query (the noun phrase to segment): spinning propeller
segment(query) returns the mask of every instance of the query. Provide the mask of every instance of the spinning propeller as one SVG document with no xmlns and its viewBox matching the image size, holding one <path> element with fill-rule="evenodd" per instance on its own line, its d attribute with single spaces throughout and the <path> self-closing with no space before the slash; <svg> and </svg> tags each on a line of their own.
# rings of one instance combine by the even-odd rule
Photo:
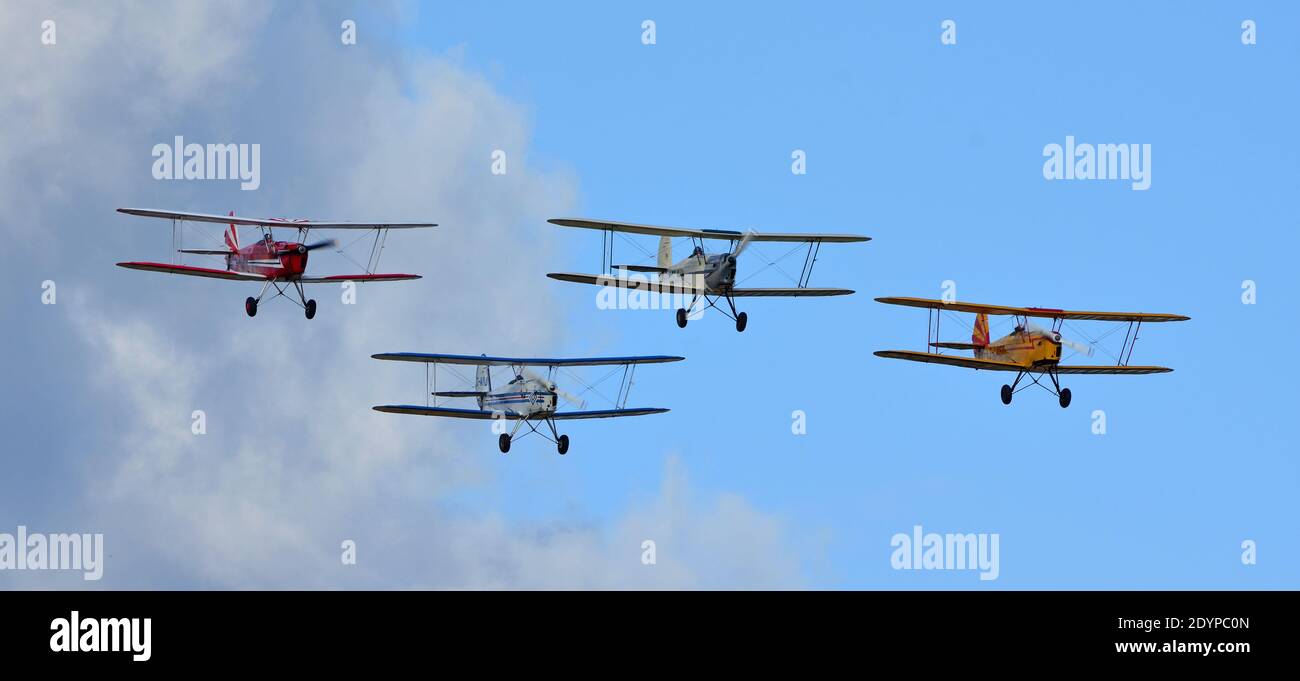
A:
<svg viewBox="0 0 1300 681">
<path fill-rule="evenodd" d="M 729 255 L 729 260 L 734 263 L 735 259 L 745 250 L 755 234 L 754 230 L 750 230 L 745 232 L 741 238 L 737 243 L 735 248 Z"/>
<path fill-rule="evenodd" d="M 1047 337 L 1060 344 L 1088 357 L 1092 356 L 1094 351 L 1091 345 L 1064 338 L 1059 332 L 1048 330 L 1031 322 L 1026 325 L 1029 330 L 1039 333 Z"/>
<path fill-rule="evenodd" d="M 585 408 L 586 402 L 577 396 L 557 387 L 555 383 L 538 374 L 527 367 L 523 367 L 523 374 L 529 378 L 540 382 L 561 398 L 575 405 L 580 409 Z"/>
<path fill-rule="evenodd" d="M 331 248 L 337 245 L 336 239 L 328 239 L 310 244 L 299 244 L 293 248 L 278 251 L 274 253 L 276 257 L 297 254 L 304 254 L 308 252 L 322 248 Z"/>
</svg>

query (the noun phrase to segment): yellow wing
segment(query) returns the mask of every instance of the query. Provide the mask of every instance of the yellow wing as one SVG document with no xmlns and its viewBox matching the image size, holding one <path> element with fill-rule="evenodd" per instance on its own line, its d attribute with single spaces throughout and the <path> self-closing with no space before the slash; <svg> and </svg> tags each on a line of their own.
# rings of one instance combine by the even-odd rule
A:
<svg viewBox="0 0 1300 681">
<path fill-rule="evenodd" d="M 1156 366 L 1147 366 L 1095 365 L 1093 366 L 1058 366 L 1055 372 L 1059 374 L 1120 374 L 1135 375 L 1173 372 L 1171 368 Z"/>
<path fill-rule="evenodd" d="M 939 300 L 904 297 L 882 297 L 875 300 L 886 304 L 972 313 L 1072 320 L 1089 320 L 1123 322 L 1164 322 L 1189 320 L 1188 316 L 1160 313 L 1076 311 L 1034 307 L 1018 307 L 955 302 L 947 302 Z"/>
<path fill-rule="evenodd" d="M 925 363 L 934 363 L 980 370 L 1007 371 L 1019 371 L 1023 369 L 1022 365 L 1016 363 L 967 357 L 910 351 L 887 351 L 875 351 L 875 356 Z"/>
</svg>

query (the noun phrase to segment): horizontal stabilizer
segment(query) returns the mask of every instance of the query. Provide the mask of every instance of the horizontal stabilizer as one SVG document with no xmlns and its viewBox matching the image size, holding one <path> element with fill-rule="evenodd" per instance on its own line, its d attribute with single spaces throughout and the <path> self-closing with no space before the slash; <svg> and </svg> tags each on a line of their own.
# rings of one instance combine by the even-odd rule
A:
<svg viewBox="0 0 1300 681">
<path fill-rule="evenodd" d="M 985 346 L 982 346 L 970 343 L 952 342 L 935 342 L 930 344 L 931 347 L 958 350 L 976 350 Z"/>
<path fill-rule="evenodd" d="M 178 253 L 186 254 L 207 255 L 225 256 L 234 254 L 234 252 L 227 250 L 197 249 L 178 249 Z"/>
</svg>

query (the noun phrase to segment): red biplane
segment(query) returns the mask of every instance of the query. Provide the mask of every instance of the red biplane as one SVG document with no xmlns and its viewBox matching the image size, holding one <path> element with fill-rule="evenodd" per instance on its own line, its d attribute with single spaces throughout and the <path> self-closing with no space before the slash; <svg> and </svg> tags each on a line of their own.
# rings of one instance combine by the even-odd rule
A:
<svg viewBox="0 0 1300 681">
<path fill-rule="evenodd" d="M 420 275 L 375 272 L 389 229 L 435 227 L 435 223 L 365 223 L 235 217 L 233 211 L 227 216 L 145 209 L 119 208 L 118 212 L 137 216 L 170 219 L 172 223 L 172 246 L 176 253 L 224 257 L 225 269 L 189 266 L 180 263 L 132 262 L 117 263 L 119 267 L 175 274 L 240 281 L 261 282 L 263 287 L 256 297 L 247 297 L 244 310 L 251 317 L 256 315 L 259 303 L 269 289 L 274 288 L 277 296 L 293 299 L 284 294 L 291 289 L 296 292 L 298 300 L 294 301 L 304 309 L 307 320 L 315 317 L 316 301 L 305 296 L 302 284 L 324 283 L 394 281 L 419 279 Z M 322 248 L 335 248 L 336 242 L 331 239 L 306 244 L 309 230 L 373 230 L 374 237 L 369 260 L 361 274 L 318 276 L 305 276 L 309 252 Z M 178 248 L 178 226 L 185 222 L 228 224 L 222 249 L 194 249 Z M 240 245 L 237 229 L 239 225 L 260 228 L 261 239 L 245 246 Z M 272 232 L 275 227 L 297 230 L 296 241 L 276 240 Z M 343 250 L 337 251 L 347 257 Z"/>
</svg>

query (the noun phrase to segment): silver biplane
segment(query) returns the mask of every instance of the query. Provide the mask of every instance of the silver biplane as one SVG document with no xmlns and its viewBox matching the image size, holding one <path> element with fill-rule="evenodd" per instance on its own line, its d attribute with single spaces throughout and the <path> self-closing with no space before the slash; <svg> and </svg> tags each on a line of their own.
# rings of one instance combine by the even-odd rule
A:
<svg viewBox="0 0 1300 681">
<path fill-rule="evenodd" d="M 690 303 L 676 311 L 677 326 L 684 328 L 701 300 L 735 321 L 736 331 L 743 332 L 747 325 L 747 312 L 737 312 L 734 299 L 740 297 L 816 297 L 850 295 L 853 290 L 838 288 L 814 288 L 807 286 L 822 243 L 845 243 L 870 241 L 869 237 L 854 234 L 768 233 L 714 229 L 692 229 L 654 226 L 585 219 L 559 218 L 547 221 L 559 226 L 599 230 L 604 234 L 602 269 L 607 272 L 620 269 L 624 274 L 597 274 L 549 273 L 548 277 L 563 281 L 690 297 Z M 803 267 L 795 287 L 781 288 L 740 288 L 737 281 L 738 259 L 751 242 L 779 242 L 798 243 L 807 245 Z M 613 265 L 613 246 L 615 233 L 660 236 L 655 265 Z M 690 256 L 673 263 L 672 238 L 688 238 L 694 244 Z M 730 241 L 730 248 L 723 252 L 709 253 L 704 246 L 706 240 Z M 656 278 L 626 276 L 627 272 L 651 274 Z M 717 300 L 725 300 L 729 311 L 716 305 Z"/>
<path fill-rule="evenodd" d="M 507 453 L 516 434 L 523 427 L 555 443 L 559 454 L 567 454 L 570 438 L 558 432 L 555 421 L 636 416 L 668 412 L 666 408 L 628 408 L 626 404 L 637 365 L 682 361 L 680 356 L 640 356 L 563 359 L 557 358 L 522 358 L 420 353 L 382 353 L 373 355 L 374 359 L 421 363 L 426 366 L 426 392 L 432 366 L 433 391 L 427 393 L 434 398 L 471 398 L 476 401 L 478 409 L 440 407 L 435 404 L 373 406 L 374 410 L 381 412 L 467 419 L 514 421 L 513 429 L 499 434 L 499 450 Z M 612 409 L 585 410 L 586 400 L 558 388 L 555 379 L 557 371 L 584 366 L 622 366 L 623 376 Z M 437 366 L 441 365 L 475 365 L 476 375 L 473 390 L 436 390 Z M 509 367 L 511 379 L 493 386 L 491 367 Z M 577 411 L 560 411 L 560 399 L 576 405 Z M 546 367 L 546 376 L 536 373 L 529 367 Z M 548 427 L 550 435 L 538 429 L 541 423 Z M 582 392 L 595 391 L 591 384 Z"/>
</svg>

